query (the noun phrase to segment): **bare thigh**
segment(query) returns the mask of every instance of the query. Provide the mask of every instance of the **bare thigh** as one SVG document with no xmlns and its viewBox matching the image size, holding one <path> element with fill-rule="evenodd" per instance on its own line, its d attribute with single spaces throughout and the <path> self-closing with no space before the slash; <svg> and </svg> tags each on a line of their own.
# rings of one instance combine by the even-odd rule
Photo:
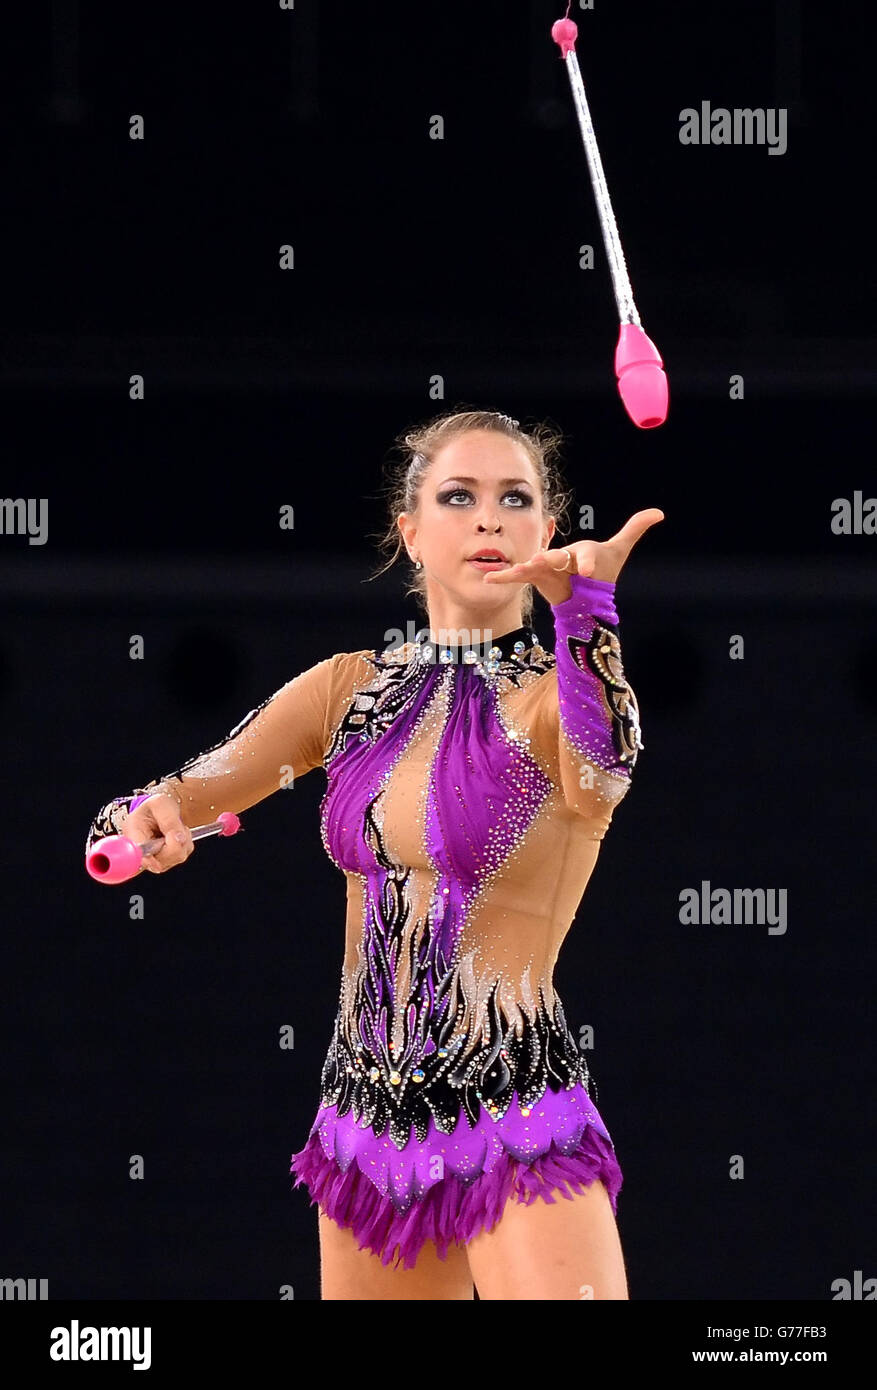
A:
<svg viewBox="0 0 877 1390">
<path fill-rule="evenodd" d="M 606 1186 L 596 1180 L 580 1195 L 566 1196 L 555 1190 L 552 1204 L 539 1197 L 528 1206 L 510 1197 L 494 1230 L 477 1234 L 466 1246 L 470 1268 L 480 1300 L 627 1300 L 629 1296 L 620 1239 Z"/>
<path fill-rule="evenodd" d="M 466 1249 L 461 1245 L 450 1245 L 445 1261 L 440 1259 L 434 1242 L 427 1241 L 419 1253 L 415 1266 L 409 1269 L 382 1264 L 379 1257 L 366 1249 L 358 1249 L 357 1241 L 350 1229 L 341 1227 L 319 1210 L 318 1219 L 321 1261 L 321 1300 L 474 1300 L 474 1289 Z"/>
</svg>

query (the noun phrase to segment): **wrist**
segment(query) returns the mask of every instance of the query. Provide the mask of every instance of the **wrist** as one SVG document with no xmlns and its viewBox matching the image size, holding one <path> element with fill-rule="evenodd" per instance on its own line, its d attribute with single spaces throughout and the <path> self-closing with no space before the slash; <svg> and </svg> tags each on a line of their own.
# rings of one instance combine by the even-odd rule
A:
<svg viewBox="0 0 877 1390">
<path fill-rule="evenodd" d="M 129 812 L 133 811 L 146 801 L 160 795 L 167 796 L 173 800 L 178 810 L 181 810 L 182 805 L 181 798 L 168 784 L 161 782 L 150 790 L 139 794 L 130 800 L 128 807 Z"/>
<path fill-rule="evenodd" d="M 554 616 L 560 620 L 582 618 L 590 616 L 600 618 L 616 624 L 618 620 L 615 605 L 615 597 L 616 581 L 595 578 L 578 574 L 570 575 L 571 591 L 569 597 L 558 603 L 550 605 Z"/>
</svg>

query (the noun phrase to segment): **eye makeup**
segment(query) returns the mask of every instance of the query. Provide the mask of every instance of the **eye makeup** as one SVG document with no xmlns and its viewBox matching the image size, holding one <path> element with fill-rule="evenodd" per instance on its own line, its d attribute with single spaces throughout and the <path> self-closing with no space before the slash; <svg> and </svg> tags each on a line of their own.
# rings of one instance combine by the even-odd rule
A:
<svg viewBox="0 0 877 1390">
<path fill-rule="evenodd" d="M 444 504 L 450 503 L 450 499 L 458 494 L 472 495 L 469 489 L 461 487 L 452 487 L 437 495 L 437 501 Z M 529 493 L 517 488 L 506 492 L 503 496 L 509 496 L 513 495 L 521 499 L 522 505 L 521 509 L 532 506 L 533 500 Z"/>
</svg>

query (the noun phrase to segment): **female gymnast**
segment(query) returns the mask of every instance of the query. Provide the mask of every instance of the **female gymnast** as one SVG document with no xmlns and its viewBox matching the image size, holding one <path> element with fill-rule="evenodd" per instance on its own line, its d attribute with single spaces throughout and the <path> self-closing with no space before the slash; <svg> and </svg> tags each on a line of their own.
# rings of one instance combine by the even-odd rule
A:
<svg viewBox="0 0 877 1390">
<path fill-rule="evenodd" d="M 635 513 L 612 539 L 548 548 L 565 505 L 555 461 L 561 438 L 544 424 L 527 431 L 506 414 L 450 411 L 404 437 L 404 458 L 390 490 L 390 521 L 380 544 L 413 560 L 413 591 L 428 612 L 429 630 L 398 646 L 333 654 L 295 677 L 246 716 L 223 740 L 173 772 L 103 806 L 85 842 L 121 832 L 138 843 L 163 835 L 167 845 L 143 859 L 142 871 L 159 874 L 187 859 L 194 847 L 190 830 L 223 810 L 242 811 L 320 765 L 328 775 L 319 824 L 325 852 L 347 878 L 346 938 L 338 1012 L 322 1073 L 318 1112 L 290 1170 L 317 1206 L 323 1300 L 473 1300 L 564 1300 L 629 1298 L 616 1218 L 622 1174 L 608 1130 L 590 1097 L 590 1074 L 553 985 L 553 969 L 642 746 L 636 697 L 624 677 L 614 600 L 616 579 L 636 541 L 664 515 L 656 508 Z M 544 649 L 531 625 L 534 586 L 551 607 L 555 652 Z"/>
</svg>

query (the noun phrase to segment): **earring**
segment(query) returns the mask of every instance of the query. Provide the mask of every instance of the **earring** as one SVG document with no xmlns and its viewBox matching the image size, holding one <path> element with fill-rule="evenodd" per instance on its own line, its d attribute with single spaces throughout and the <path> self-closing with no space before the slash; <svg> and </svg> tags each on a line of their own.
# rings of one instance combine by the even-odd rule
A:
<svg viewBox="0 0 877 1390">
<path fill-rule="evenodd" d="M 423 568 L 421 563 L 419 560 L 415 561 L 415 569 L 419 570 L 419 569 Z"/>
</svg>

